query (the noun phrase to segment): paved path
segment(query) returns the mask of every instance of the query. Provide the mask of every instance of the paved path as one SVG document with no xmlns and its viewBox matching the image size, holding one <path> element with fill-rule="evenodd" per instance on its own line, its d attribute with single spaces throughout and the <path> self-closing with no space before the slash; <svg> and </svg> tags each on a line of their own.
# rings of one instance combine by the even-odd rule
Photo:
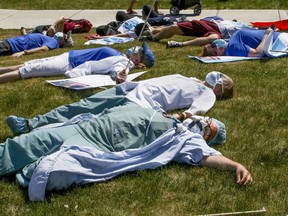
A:
<svg viewBox="0 0 288 216">
<path fill-rule="evenodd" d="M 0 28 L 5 29 L 18 29 L 23 26 L 27 28 L 32 28 L 38 25 L 46 24 L 50 24 L 56 19 L 62 15 L 68 18 L 76 19 L 85 18 L 91 21 L 94 27 L 101 25 L 106 24 L 111 21 L 115 20 L 115 15 L 118 10 L 12 10 L 0 9 Z M 285 19 L 288 19 L 288 15 L 286 10 L 229 10 L 203 10 L 199 16 L 192 16 L 193 11 L 188 9 L 186 10 L 181 10 L 179 15 L 185 15 L 190 20 L 195 19 L 199 19 L 208 16 L 213 16 L 217 15 L 223 17 L 224 19 L 231 20 L 236 19 L 247 24 L 251 21 L 273 21 Z M 159 10 L 165 14 L 170 15 L 168 8 Z M 135 10 L 140 14 L 141 14 L 141 10 Z"/>
</svg>

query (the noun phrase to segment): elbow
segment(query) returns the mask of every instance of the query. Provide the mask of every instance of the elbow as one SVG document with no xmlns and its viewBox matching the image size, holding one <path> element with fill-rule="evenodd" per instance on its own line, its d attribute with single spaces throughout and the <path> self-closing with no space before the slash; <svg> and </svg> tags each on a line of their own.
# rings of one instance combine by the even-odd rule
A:
<svg viewBox="0 0 288 216">
<path fill-rule="evenodd" d="M 209 43 L 210 43 L 216 40 L 216 39 L 220 39 L 219 35 L 215 34 L 211 34 L 213 35 L 208 36 L 208 39 Z"/>
</svg>

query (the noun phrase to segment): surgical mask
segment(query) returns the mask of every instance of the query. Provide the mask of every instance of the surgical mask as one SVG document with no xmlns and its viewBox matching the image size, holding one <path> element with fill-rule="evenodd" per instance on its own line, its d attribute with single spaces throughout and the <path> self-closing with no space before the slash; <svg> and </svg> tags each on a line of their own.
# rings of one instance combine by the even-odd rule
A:
<svg viewBox="0 0 288 216">
<path fill-rule="evenodd" d="M 192 132 L 199 134 L 202 136 L 203 136 L 205 131 L 204 128 L 208 126 L 204 119 L 204 116 L 200 116 L 194 115 L 192 117 L 187 119 L 183 122 L 183 126 L 184 126 L 189 130 Z"/>
<path fill-rule="evenodd" d="M 56 32 L 54 36 L 55 39 L 58 40 L 61 38 L 64 38 L 64 34 L 61 32 Z"/>
<path fill-rule="evenodd" d="M 221 39 L 218 39 L 214 40 L 211 44 L 212 49 L 213 47 L 222 48 L 226 48 L 228 44 L 225 40 Z"/>
<path fill-rule="evenodd" d="M 127 55 L 132 56 L 133 53 L 139 54 L 142 49 L 142 47 L 138 46 L 130 48 L 129 48 L 127 52 Z"/>
<path fill-rule="evenodd" d="M 206 82 L 212 86 L 214 89 L 217 83 L 218 85 L 218 83 L 223 85 L 223 74 L 219 72 L 214 71 L 212 72 L 211 72 L 206 75 L 205 82 Z"/>
</svg>

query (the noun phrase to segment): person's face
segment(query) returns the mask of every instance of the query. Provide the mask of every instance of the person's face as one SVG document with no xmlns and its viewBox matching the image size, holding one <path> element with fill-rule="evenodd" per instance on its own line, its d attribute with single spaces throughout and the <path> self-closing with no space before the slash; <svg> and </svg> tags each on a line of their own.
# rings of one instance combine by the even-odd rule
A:
<svg viewBox="0 0 288 216">
<path fill-rule="evenodd" d="M 204 129 L 203 139 L 204 137 L 204 139 L 207 143 L 212 140 L 215 136 L 217 132 L 218 128 L 216 123 L 214 123 L 210 117 L 204 117 L 204 121 L 208 124 L 207 125 Z"/>
<path fill-rule="evenodd" d="M 64 46 L 65 42 L 64 38 L 60 38 L 62 39 L 58 39 L 58 42 L 60 47 Z"/>
<path fill-rule="evenodd" d="M 222 82 L 220 83 L 216 83 L 215 87 L 213 89 L 214 94 L 215 94 L 217 99 L 220 100 L 218 99 L 222 99 L 224 92 L 224 87 Z"/>
<path fill-rule="evenodd" d="M 134 53 L 131 59 L 134 64 L 137 65 L 140 63 L 141 63 L 141 55 L 137 52 L 135 53 Z"/>
<path fill-rule="evenodd" d="M 217 46 L 213 46 L 213 44 L 207 44 L 206 47 L 207 51 L 207 55 L 210 56 L 223 56 L 224 54 L 224 48 L 217 48 Z"/>
</svg>

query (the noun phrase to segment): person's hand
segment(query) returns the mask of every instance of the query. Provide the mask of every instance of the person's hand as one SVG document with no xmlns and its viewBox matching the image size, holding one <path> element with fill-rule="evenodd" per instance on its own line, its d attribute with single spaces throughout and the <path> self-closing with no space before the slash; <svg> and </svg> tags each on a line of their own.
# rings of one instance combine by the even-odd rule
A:
<svg viewBox="0 0 288 216">
<path fill-rule="evenodd" d="M 253 181 L 251 174 L 249 172 L 243 165 L 239 164 L 236 168 L 236 177 L 237 181 L 236 183 L 240 185 L 246 185 L 252 183 Z"/>
<path fill-rule="evenodd" d="M 22 50 L 21 52 L 19 52 L 12 54 L 12 57 L 19 57 L 25 54 L 24 50 L 23 52 Z"/>
<path fill-rule="evenodd" d="M 84 36 L 85 39 L 90 40 L 97 39 L 101 39 L 105 37 L 103 36 L 98 35 L 100 34 L 91 34 L 93 35 L 88 35 Z"/>
<path fill-rule="evenodd" d="M 267 35 L 271 33 L 269 32 L 273 32 L 273 29 L 269 27 L 269 29 L 268 27 L 265 31 L 265 35 L 266 33 Z"/>
<path fill-rule="evenodd" d="M 120 84 L 126 81 L 128 73 L 125 69 L 117 73 L 117 77 L 116 82 L 118 84 Z"/>
</svg>

